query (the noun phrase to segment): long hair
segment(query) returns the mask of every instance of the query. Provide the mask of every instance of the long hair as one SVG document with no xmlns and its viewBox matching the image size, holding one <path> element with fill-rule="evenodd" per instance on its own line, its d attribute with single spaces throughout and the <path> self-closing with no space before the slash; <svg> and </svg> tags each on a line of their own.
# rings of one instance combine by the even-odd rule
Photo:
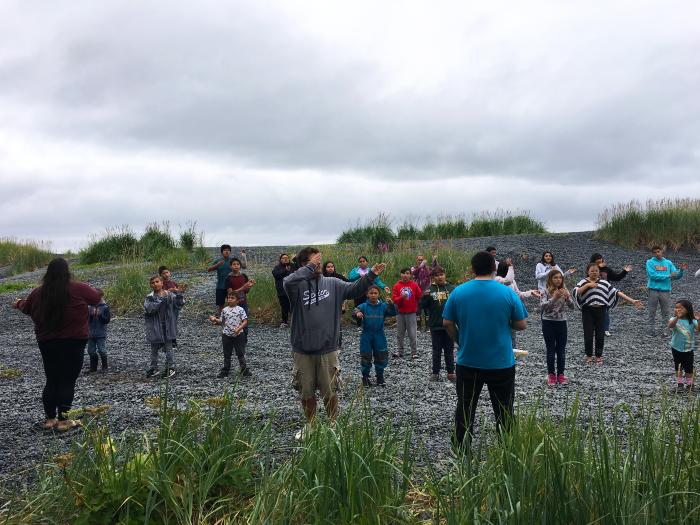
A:
<svg viewBox="0 0 700 525">
<path fill-rule="evenodd" d="M 546 250 L 542 253 L 541 262 L 541 263 L 546 264 L 550 264 L 551 266 L 555 266 L 556 265 L 554 257 L 552 252 L 548 250 Z M 548 254 L 551 256 L 551 261 L 550 263 L 546 263 L 545 260 L 545 255 Z"/>
<path fill-rule="evenodd" d="M 687 312 L 687 320 L 691 322 L 692 324 L 694 317 L 694 312 L 692 303 L 689 300 L 683 299 L 676 301 L 676 304 L 679 304 L 685 308 Z"/>
<path fill-rule="evenodd" d="M 329 263 L 334 265 L 334 267 L 335 269 L 335 265 L 334 261 L 330 260 L 328 260 L 324 262 L 322 268 L 322 273 L 325 277 L 326 276 L 332 275 L 327 272 L 326 268 Z M 338 272 L 334 269 L 334 273 L 336 273 Z"/>
<path fill-rule="evenodd" d="M 553 277 L 557 275 L 562 275 L 562 284 L 560 288 L 565 288 L 562 272 L 556 269 L 552 269 L 547 276 L 546 287 L 547 290 L 550 295 L 554 293 L 557 289 L 553 283 Z"/>
<path fill-rule="evenodd" d="M 65 310 L 69 302 L 69 284 L 72 278 L 67 261 L 59 257 L 52 259 L 48 265 L 47 270 L 42 280 L 41 297 L 41 302 L 39 308 L 39 316 L 42 324 L 46 331 L 53 331 L 59 328 L 64 316 Z"/>
</svg>

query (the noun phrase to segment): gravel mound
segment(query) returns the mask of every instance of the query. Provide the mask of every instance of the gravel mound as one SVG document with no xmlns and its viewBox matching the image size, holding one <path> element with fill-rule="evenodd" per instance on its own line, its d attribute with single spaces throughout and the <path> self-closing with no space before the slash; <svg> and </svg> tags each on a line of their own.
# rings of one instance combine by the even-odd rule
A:
<svg viewBox="0 0 700 525">
<path fill-rule="evenodd" d="M 673 366 L 668 340 L 662 336 L 651 339 L 646 335 L 646 311 L 622 305 L 611 312 L 613 336 L 606 340 L 605 365 L 593 366 L 583 364 L 583 341 L 580 314 L 577 310 L 570 316 L 567 362 L 568 387 L 546 388 L 545 352 L 536 301 L 526 301 L 530 316 L 528 329 L 518 335 L 519 347 L 530 351 L 530 355 L 517 366 L 516 403 L 522 405 L 539 401 L 554 415 L 560 414 L 577 393 L 592 407 L 601 405 L 606 413 L 622 402 L 636 408 L 645 397 L 657 395 L 671 385 Z M 171 389 L 180 400 L 218 396 L 238 382 L 235 394 L 252 411 L 274 415 L 275 440 L 284 451 L 303 422 L 297 395 L 291 387 L 291 361 L 288 330 L 255 324 L 250 329 L 247 358 L 254 377 L 215 379 L 222 362 L 219 328 L 208 323 L 204 311 L 185 307 L 180 317 L 175 379 L 171 380 Z M 32 430 L 34 423 L 42 419 L 40 395 L 45 380 L 30 318 L 9 308 L 13 298 L 27 292 L 12 292 L 0 297 L 0 369 L 19 369 L 20 377 L 0 378 L 0 416 L 5 423 L 0 429 L 0 483 L 21 484 L 31 481 L 35 467 L 43 457 L 65 451 L 79 434 L 49 435 Z M 156 414 L 144 401 L 160 393 L 161 382 L 144 378 L 149 356 L 142 316 L 113 317 L 107 342 L 111 370 L 106 374 L 83 374 L 78 381 L 74 407 L 112 405 L 104 420 L 114 432 L 152 428 L 157 422 Z M 430 382 L 431 356 L 429 333 L 418 333 L 419 359 L 393 359 L 386 372 L 387 387 L 369 389 L 368 398 L 378 422 L 391 415 L 399 422 L 414 421 L 416 439 L 423 443 L 432 463 L 447 458 L 456 397 L 454 386 L 443 378 L 441 382 Z M 454 246 L 471 252 L 495 244 L 501 257 L 512 256 L 520 290 L 535 288 L 534 268 L 545 249 L 552 250 L 560 266 L 580 268 L 568 285 L 579 279 L 592 252 L 601 251 L 612 268 L 633 263 L 634 271 L 618 286 L 629 295 L 646 301 L 644 261 L 650 256 L 646 251 L 627 250 L 592 239 L 590 232 L 566 234 L 506 236 L 453 241 Z M 345 386 L 341 394 L 341 407 L 346 408 L 359 389 L 359 335 L 352 325 L 343 329 L 342 369 Z M 669 256 L 676 263 L 689 262 L 692 271 L 674 284 L 673 298 L 687 298 L 700 305 L 700 281 L 692 277 L 700 261 L 696 253 L 680 253 Z M 192 301 L 213 304 L 214 278 L 204 272 L 174 275 L 177 280 L 194 282 L 188 293 Z M 269 271 L 276 262 L 282 247 L 249 247 L 250 274 Z M 487 394 L 484 388 L 478 414 L 490 427 L 492 416 Z M 44 272 L 12 277 L 31 286 Z M 390 351 L 396 349 L 396 332 L 394 326 L 387 328 Z M 100 287 L 105 279 L 97 276 L 91 281 Z"/>
</svg>

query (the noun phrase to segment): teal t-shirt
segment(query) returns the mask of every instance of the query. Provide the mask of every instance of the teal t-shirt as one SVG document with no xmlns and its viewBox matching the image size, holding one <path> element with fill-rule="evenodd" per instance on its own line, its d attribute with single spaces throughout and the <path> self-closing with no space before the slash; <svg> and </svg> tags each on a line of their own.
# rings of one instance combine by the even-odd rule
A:
<svg viewBox="0 0 700 525">
<path fill-rule="evenodd" d="M 225 289 L 225 285 L 227 277 L 231 272 L 231 265 L 230 267 L 231 260 L 235 257 L 229 256 L 228 258 L 224 259 L 222 255 L 212 260 L 210 266 L 211 266 L 222 260 L 225 260 L 224 264 L 220 266 L 216 269 L 217 275 L 217 282 L 216 289 Z"/>
<path fill-rule="evenodd" d="M 507 286 L 492 280 L 473 280 L 459 286 L 450 294 L 443 311 L 443 318 L 452 321 L 457 325 L 459 333 L 459 347 L 457 357 L 457 365 L 486 369 L 500 369 L 513 367 L 515 363 L 512 347 L 510 320 L 517 321 L 527 318 L 528 314 L 520 298 Z"/>
<path fill-rule="evenodd" d="M 698 321 L 694 319 L 692 323 L 686 319 L 679 319 L 676 324 L 672 332 L 671 345 L 672 348 L 679 352 L 692 352 L 694 349 L 695 332 Z"/>
</svg>

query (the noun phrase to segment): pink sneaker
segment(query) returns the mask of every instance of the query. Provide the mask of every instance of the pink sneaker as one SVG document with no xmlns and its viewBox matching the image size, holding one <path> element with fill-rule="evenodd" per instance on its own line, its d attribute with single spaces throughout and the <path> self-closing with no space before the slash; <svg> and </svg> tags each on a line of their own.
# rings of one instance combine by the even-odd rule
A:
<svg viewBox="0 0 700 525">
<path fill-rule="evenodd" d="M 547 378 L 547 382 L 548 386 L 555 386 L 557 383 L 557 379 L 555 375 L 556 374 L 549 373 Z"/>
<path fill-rule="evenodd" d="M 569 381 L 567 377 L 563 374 L 559 374 L 557 377 L 557 380 L 560 385 L 568 385 Z"/>
</svg>

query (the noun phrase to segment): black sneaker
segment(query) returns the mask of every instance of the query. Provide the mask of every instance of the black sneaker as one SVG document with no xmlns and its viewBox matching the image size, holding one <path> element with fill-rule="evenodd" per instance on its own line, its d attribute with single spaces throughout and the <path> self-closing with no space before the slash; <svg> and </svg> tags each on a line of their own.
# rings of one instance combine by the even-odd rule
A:
<svg viewBox="0 0 700 525">
<path fill-rule="evenodd" d="M 146 372 L 146 377 L 148 378 L 153 377 L 156 373 L 157 372 L 155 368 L 149 368 Z"/>
<path fill-rule="evenodd" d="M 377 375 L 376 382 L 377 386 L 385 387 L 385 380 L 383 374 L 381 375 Z"/>
<path fill-rule="evenodd" d="M 403 352 L 393 352 L 392 355 L 393 358 L 402 358 L 403 356 Z"/>
<path fill-rule="evenodd" d="M 363 375 L 362 378 L 362 383 L 363 387 L 371 387 L 372 385 L 371 380 L 370 382 L 369 376 Z"/>
<path fill-rule="evenodd" d="M 218 372 L 217 378 L 224 378 L 228 376 L 229 374 L 229 369 L 222 368 L 219 373 Z"/>
<path fill-rule="evenodd" d="M 175 370 L 176 369 L 167 369 L 167 368 L 162 372 L 161 377 L 161 378 L 165 379 L 174 377 L 176 373 Z"/>
<path fill-rule="evenodd" d="M 242 377 L 251 377 L 252 375 L 252 373 L 248 367 L 242 369 L 240 373 Z"/>
</svg>

